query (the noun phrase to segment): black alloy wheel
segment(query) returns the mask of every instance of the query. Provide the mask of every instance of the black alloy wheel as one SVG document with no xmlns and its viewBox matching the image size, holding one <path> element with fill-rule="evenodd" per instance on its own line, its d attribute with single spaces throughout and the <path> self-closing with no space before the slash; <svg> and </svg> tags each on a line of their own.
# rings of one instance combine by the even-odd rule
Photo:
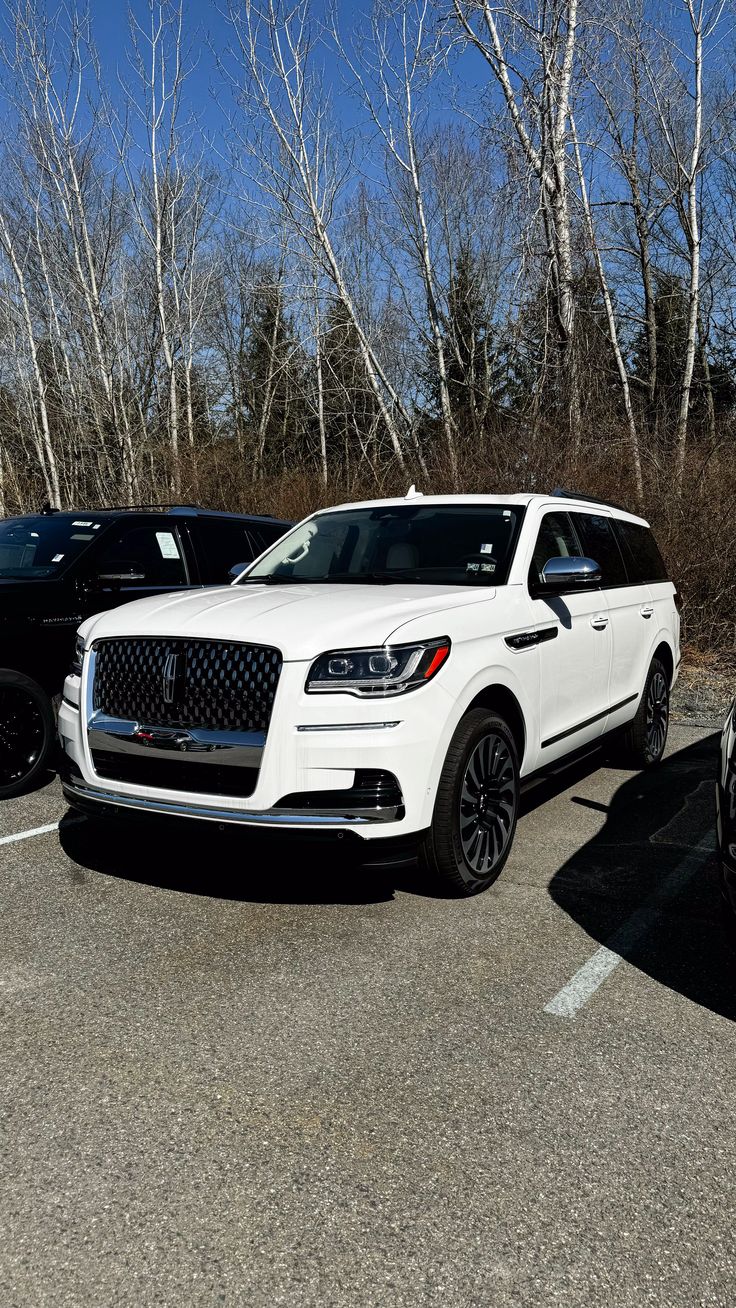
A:
<svg viewBox="0 0 736 1308">
<path fill-rule="evenodd" d="M 476 745 L 467 763 L 460 793 L 459 812 L 460 836 L 464 858 L 471 872 L 478 878 L 486 878 L 504 853 L 512 832 L 516 808 L 516 792 L 514 767 L 510 749 L 505 739 L 495 731 L 489 731 Z"/>
<path fill-rule="evenodd" d="M 646 701 L 647 745 L 651 761 L 657 761 L 663 755 L 668 732 L 669 718 L 669 691 L 663 671 L 658 666 L 654 670 L 649 682 Z"/>
<path fill-rule="evenodd" d="M 55 733 L 53 711 L 48 698 L 40 687 L 30 679 L 12 671 L 0 670 L 0 799 L 7 798 L 22 792 L 48 764 L 52 752 Z"/>
<path fill-rule="evenodd" d="M 648 767 L 658 764 L 664 755 L 668 735 L 670 704 L 670 682 L 667 670 L 659 658 L 654 658 L 650 666 L 644 688 L 635 717 L 622 733 L 620 746 L 616 751 L 622 765 L 636 769 Z"/>
</svg>

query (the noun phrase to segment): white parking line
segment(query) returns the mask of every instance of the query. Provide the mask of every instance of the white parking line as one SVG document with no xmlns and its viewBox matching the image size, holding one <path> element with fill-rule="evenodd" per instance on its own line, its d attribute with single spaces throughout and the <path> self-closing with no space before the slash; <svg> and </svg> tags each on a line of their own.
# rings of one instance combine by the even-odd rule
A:
<svg viewBox="0 0 736 1308">
<path fill-rule="evenodd" d="M 3 845 L 20 841 L 52 832 L 58 829 L 60 824 L 60 819 L 59 821 L 27 830 L 11 835 L 0 837 L 0 845 Z M 85 820 L 81 815 L 80 817 L 67 819 L 65 825 L 69 825 Z"/>
<path fill-rule="evenodd" d="M 704 868 L 714 848 L 712 833 L 708 833 L 677 865 L 645 903 L 614 933 L 607 945 L 601 946 L 558 993 L 544 1007 L 544 1012 L 560 1017 L 572 1018 L 611 974 L 636 942 L 650 930 L 664 904 L 675 897 L 694 876 Z"/>
</svg>

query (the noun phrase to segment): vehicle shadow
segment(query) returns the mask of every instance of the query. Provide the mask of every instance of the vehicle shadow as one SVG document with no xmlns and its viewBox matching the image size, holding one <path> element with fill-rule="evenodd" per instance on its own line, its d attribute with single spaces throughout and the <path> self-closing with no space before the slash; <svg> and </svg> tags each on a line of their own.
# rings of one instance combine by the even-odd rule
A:
<svg viewBox="0 0 736 1308">
<path fill-rule="evenodd" d="M 620 785 L 608 807 L 573 794 L 570 802 L 607 813 L 602 829 L 555 873 L 548 889 L 554 901 L 593 938 L 608 946 L 653 979 L 718 1014 L 736 1020 L 736 963 L 731 926 L 722 909 L 715 854 L 693 854 L 693 848 L 714 831 L 714 786 L 719 737 L 715 733 L 667 757 L 658 768 L 630 776 Z M 654 907 L 644 930 L 629 929 L 632 914 Z"/>
<path fill-rule="evenodd" d="M 171 891 L 253 903 L 336 904 L 365 904 L 392 900 L 398 881 L 398 869 L 363 868 L 359 849 L 346 840 L 332 843 L 291 837 L 275 832 L 264 835 L 230 827 L 221 829 L 212 823 L 164 818 L 123 821 L 81 819 L 70 811 L 59 825 L 61 846 L 69 859 L 87 870 Z"/>
</svg>

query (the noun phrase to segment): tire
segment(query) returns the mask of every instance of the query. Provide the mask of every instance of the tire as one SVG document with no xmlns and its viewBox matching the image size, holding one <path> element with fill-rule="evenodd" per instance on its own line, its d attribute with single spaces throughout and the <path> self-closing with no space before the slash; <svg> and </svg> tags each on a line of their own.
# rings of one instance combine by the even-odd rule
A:
<svg viewBox="0 0 736 1308">
<path fill-rule="evenodd" d="M 519 766 L 515 742 L 507 723 L 500 717 L 483 709 L 473 709 L 461 720 L 448 750 L 438 786 L 431 827 L 422 841 L 419 852 L 420 862 L 428 872 L 456 894 L 469 896 L 483 891 L 498 878 L 508 857 L 514 839 L 519 803 Z"/>
<path fill-rule="evenodd" d="M 7 669 L 0 669 L 0 800 L 12 797 L 25 791 L 50 765 L 54 754 L 56 735 L 54 714 L 50 699 L 37 683 L 23 674 Z"/>
<path fill-rule="evenodd" d="M 666 746 L 669 724 L 670 692 L 669 679 L 665 665 L 656 657 L 650 666 L 637 714 L 623 734 L 620 751 L 621 761 L 633 769 L 641 769 L 654 766 L 661 761 Z"/>
</svg>

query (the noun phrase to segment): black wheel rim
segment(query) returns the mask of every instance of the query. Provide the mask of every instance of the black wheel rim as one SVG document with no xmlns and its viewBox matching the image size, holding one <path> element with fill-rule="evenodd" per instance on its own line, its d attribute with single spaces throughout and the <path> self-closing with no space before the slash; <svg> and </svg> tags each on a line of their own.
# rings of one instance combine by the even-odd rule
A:
<svg viewBox="0 0 736 1308">
<path fill-rule="evenodd" d="M 651 679 L 648 691 L 646 709 L 647 733 L 647 744 L 650 755 L 655 759 L 660 757 L 663 752 L 667 737 L 669 705 L 667 684 L 664 675 L 657 671 Z"/>
<path fill-rule="evenodd" d="M 489 877 L 507 849 L 511 836 L 516 809 L 517 791 L 514 766 L 510 750 L 505 740 L 494 732 L 490 732 L 478 742 L 468 760 L 463 778 L 460 795 L 460 837 L 464 860 L 474 876 L 479 879 Z"/>
<path fill-rule="evenodd" d="M 3 686 L 0 690 L 0 788 L 20 783 L 33 771 L 42 751 L 45 735 L 44 719 L 40 708 L 34 697 L 19 688 Z"/>
</svg>

